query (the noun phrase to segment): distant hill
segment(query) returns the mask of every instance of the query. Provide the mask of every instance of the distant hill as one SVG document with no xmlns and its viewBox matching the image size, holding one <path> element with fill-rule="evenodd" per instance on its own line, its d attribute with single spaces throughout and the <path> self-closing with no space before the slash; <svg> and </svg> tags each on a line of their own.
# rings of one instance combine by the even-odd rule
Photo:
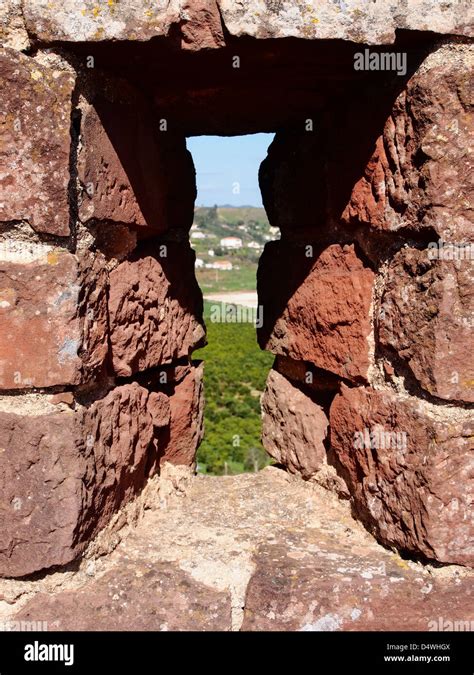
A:
<svg viewBox="0 0 474 675">
<path fill-rule="evenodd" d="M 247 204 L 249 205 L 242 205 L 238 206 L 230 204 L 222 204 L 218 206 L 218 208 L 223 209 L 261 209 L 261 207 L 256 207 L 253 205 Z M 202 204 L 202 205 L 197 206 L 196 208 L 213 208 L 214 205 L 209 205 L 207 206 Z"/>
<path fill-rule="evenodd" d="M 264 208 L 250 207 L 214 206 L 216 207 L 200 207 L 195 210 L 195 214 L 193 230 L 198 229 L 205 234 L 219 238 L 233 236 L 241 238 L 244 244 L 253 241 L 262 244 L 276 236 L 272 232 Z"/>
<path fill-rule="evenodd" d="M 278 238 L 278 229 L 271 228 L 264 209 L 250 206 L 241 207 L 225 206 L 199 207 L 195 210 L 194 222 L 190 233 L 191 243 L 196 252 L 199 267 L 195 270 L 203 292 L 216 292 L 255 289 L 257 264 L 265 243 L 272 239 Z M 221 246 L 221 240 L 228 237 L 240 238 L 242 247 L 233 251 Z M 218 270 L 208 267 L 218 261 L 232 264 L 232 270 Z"/>
</svg>

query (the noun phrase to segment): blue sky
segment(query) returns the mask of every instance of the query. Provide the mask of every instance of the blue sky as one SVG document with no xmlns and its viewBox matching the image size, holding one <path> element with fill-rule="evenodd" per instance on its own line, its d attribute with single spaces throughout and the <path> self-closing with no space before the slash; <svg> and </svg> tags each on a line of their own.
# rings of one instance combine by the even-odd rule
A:
<svg viewBox="0 0 474 675">
<path fill-rule="evenodd" d="M 187 138 L 187 146 L 192 154 L 196 170 L 196 176 L 198 192 L 196 206 L 207 206 L 228 204 L 236 206 L 246 205 L 257 206 L 262 206 L 260 191 L 258 185 L 258 171 L 260 163 L 266 156 L 268 147 L 273 139 L 274 134 L 261 133 L 249 135 L 229 137 L 213 136 L 202 136 Z"/>
</svg>

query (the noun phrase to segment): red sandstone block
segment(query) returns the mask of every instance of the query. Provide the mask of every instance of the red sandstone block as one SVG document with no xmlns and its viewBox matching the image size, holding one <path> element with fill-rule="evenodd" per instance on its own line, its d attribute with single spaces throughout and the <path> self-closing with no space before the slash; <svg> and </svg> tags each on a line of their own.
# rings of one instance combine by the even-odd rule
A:
<svg viewBox="0 0 474 675">
<path fill-rule="evenodd" d="M 77 590 L 59 590 L 54 593 L 36 593 L 18 613 L 14 619 L 19 622 L 36 621 L 38 616 L 48 627 L 48 631 L 164 631 L 231 631 L 232 604 L 230 592 L 226 589 L 218 590 L 206 583 L 202 583 L 181 568 L 179 561 L 151 560 L 161 533 L 152 527 L 155 538 L 151 543 L 140 536 L 137 548 L 132 556 L 127 552 L 116 551 L 120 558 L 106 573 L 92 576 Z"/>
<path fill-rule="evenodd" d="M 291 246 L 287 243 L 277 242 L 267 245 L 261 258 L 258 276 L 259 304 L 263 306 L 263 327 L 258 330 L 259 346 L 276 354 L 307 362 L 346 378 L 356 380 L 366 380 L 369 364 L 369 337 L 371 333 L 370 314 L 374 274 L 357 255 L 353 245 L 332 245 L 322 250 L 315 247 Z"/>
<path fill-rule="evenodd" d="M 194 275 L 194 252 L 187 246 L 168 242 L 164 244 L 148 245 L 135 255 L 133 259 L 122 263 L 110 273 L 110 294 L 109 301 L 110 335 L 114 368 L 117 375 L 125 376 L 188 356 L 203 341 L 205 333 L 202 321 L 202 296 Z"/>
<path fill-rule="evenodd" d="M 170 398 L 170 417 L 169 438 L 162 457 L 160 463 L 168 462 L 189 466 L 195 463 L 197 449 L 202 441 L 204 430 L 203 424 L 204 410 L 204 387 L 203 382 L 204 362 L 196 366 L 188 366 L 180 379 L 174 386 Z"/>
<path fill-rule="evenodd" d="M 466 411 L 434 406 L 422 401 L 387 391 L 376 391 L 365 388 L 349 388 L 343 385 L 340 394 L 335 398 L 330 410 L 331 444 L 346 472 L 356 511 L 381 542 L 390 546 L 445 563 L 474 564 L 473 530 L 471 506 L 473 494 L 473 423 Z"/>
<path fill-rule="evenodd" d="M 184 136 L 178 136 L 167 130 L 160 131 L 159 120 L 141 99 L 124 101 L 97 101 L 83 110 L 81 133 L 81 143 L 78 154 L 78 176 L 82 186 L 79 209 L 79 217 L 84 223 L 90 220 L 115 222 L 141 228 L 145 227 L 157 232 L 163 232 L 172 227 L 188 228 L 192 225 L 194 201 L 196 194 L 194 168 L 191 156 L 187 150 Z"/>
<path fill-rule="evenodd" d="M 94 475 L 90 452 L 87 457 L 76 448 L 75 413 L 67 412 L 33 415 L 26 412 L 18 414 L 0 413 L 0 576 L 22 576 L 55 565 L 65 564 L 71 561 L 80 547 L 76 530 L 79 524 L 83 501 L 86 497 L 83 482 L 86 475 Z"/>
<path fill-rule="evenodd" d="M 284 466 L 292 473 L 298 473 L 307 479 L 314 475 L 326 462 L 326 450 L 324 444 L 328 431 L 328 420 L 323 409 L 308 395 L 275 370 L 271 370 L 268 376 L 265 391 L 262 400 L 262 442 L 267 452 L 280 464 Z"/>
<path fill-rule="evenodd" d="M 152 392 L 134 382 L 114 389 L 102 399 L 96 402 L 85 411 L 81 420 L 83 442 L 91 449 L 94 458 L 93 497 L 91 501 L 91 518 L 97 518 L 95 531 L 106 525 L 113 513 L 144 487 L 148 478 L 158 470 L 158 461 L 166 441 L 166 435 L 161 432 L 170 424 L 170 406 L 168 396 L 161 392 Z"/>
<path fill-rule="evenodd" d="M 255 569 L 246 590 L 243 631 L 313 632 L 344 631 L 416 631 L 440 630 L 453 630 L 453 626 L 458 625 L 469 631 L 473 614 L 472 579 L 470 575 L 439 574 L 430 574 L 422 568 L 414 569 L 398 557 L 364 540 L 354 542 L 350 535 L 351 527 L 341 536 L 336 536 L 330 525 L 325 533 L 322 527 L 281 538 L 278 529 L 270 541 L 260 544 L 254 554 Z M 36 616 L 43 616 L 39 602 L 35 601 Z M 307 541 L 312 536 L 312 545 Z"/>
<path fill-rule="evenodd" d="M 86 409 L 51 411 L 52 406 L 37 409 L 40 403 L 28 401 L 15 413 L 0 411 L 0 576 L 22 576 L 56 565 L 64 565 L 77 557 L 97 532 L 107 524 L 113 513 L 140 491 L 151 474 L 157 470 L 162 441 L 162 429 L 169 424 L 170 413 L 168 397 L 162 393 L 152 393 L 134 383 L 116 388 Z"/>
<path fill-rule="evenodd" d="M 68 73 L 43 66 L 34 59 L 9 49 L 0 49 L 0 98 L 2 102 L 2 122 L 0 126 L 0 161 L 2 168 L 0 175 L 0 221 L 26 220 L 34 230 L 62 236 L 69 235 L 69 216 L 68 194 L 70 149 L 71 99 L 75 79 Z"/>
<path fill-rule="evenodd" d="M 105 273 L 98 259 L 90 256 L 78 260 L 75 256 L 64 250 L 32 245 L 30 262 L 19 262 L 19 256 L 4 255 L 5 260 L 0 262 L 0 389 L 19 389 L 81 383 L 90 379 L 101 370 L 108 350 L 105 281 Z M 26 245 L 18 243 L 20 254 L 23 246 L 26 254 Z"/>
<path fill-rule="evenodd" d="M 425 390 L 436 396 L 449 400 L 474 402 L 474 370 L 473 349 L 474 303 L 473 262 L 469 259 L 447 260 L 432 258 L 433 251 L 437 255 L 464 254 L 466 250 L 447 247 L 439 250 L 423 251 L 407 248 L 398 252 L 390 264 L 385 287 L 378 316 L 378 331 L 381 344 L 395 350 Z"/>
<path fill-rule="evenodd" d="M 474 139 L 474 123 L 470 110 L 473 104 L 472 75 L 472 45 L 444 47 L 430 55 L 408 82 L 406 89 L 398 97 L 382 134 L 377 141 L 375 151 L 368 163 L 364 175 L 356 184 L 343 216 L 346 221 L 365 223 L 376 229 L 397 230 L 405 226 L 422 231 L 431 228 L 443 239 L 460 242 L 473 241 L 472 210 L 474 191 L 471 175 L 472 160 L 470 153 Z"/>
</svg>

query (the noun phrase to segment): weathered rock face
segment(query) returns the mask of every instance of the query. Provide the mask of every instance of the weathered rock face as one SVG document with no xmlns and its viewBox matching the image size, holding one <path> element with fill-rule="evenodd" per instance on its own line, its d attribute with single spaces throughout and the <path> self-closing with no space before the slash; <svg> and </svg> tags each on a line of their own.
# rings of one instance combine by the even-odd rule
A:
<svg viewBox="0 0 474 675">
<path fill-rule="evenodd" d="M 107 524 L 113 513 L 141 490 L 147 479 L 158 468 L 158 457 L 163 451 L 160 442 L 160 433 L 169 424 L 170 410 L 168 397 L 162 393 L 152 393 L 135 383 L 116 388 L 87 408 L 75 412 L 62 406 L 60 411 L 51 405 L 34 413 L 34 404 L 24 400 L 22 408 L 25 412 L 0 412 L 1 482 L 1 523 L 0 576 L 23 576 L 48 567 L 65 564 L 76 558 L 94 534 Z"/>
<path fill-rule="evenodd" d="M 356 554 L 345 543 L 333 544 L 334 550 L 329 546 L 316 558 L 310 550 L 306 551 L 293 540 L 290 545 L 281 542 L 262 544 L 256 555 L 256 569 L 247 588 L 243 631 L 293 631 L 316 632 L 353 631 L 417 631 L 438 630 L 438 617 L 450 616 L 447 631 L 458 625 L 467 631 L 474 610 L 468 579 L 458 579 L 457 584 L 424 579 L 400 559 L 385 560 L 365 557 L 359 549 Z"/>
<path fill-rule="evenodd" d="M 202 298 L 194 274 L 194 254 L 189 247 L 167 242 L 146 250 L 147 254 L 140 256 L 139 252 L 129 261 L 124 262 L 111 272 L 109 305 L 110 321 L 110 337 L 114 369 L 117 375 L 128 376 L 141 370 L 164 364 L 188 355 L 202 342 L 205 334 L 202 322 Z"/>
<path fill-rule="evenodd" d="M 114 512 L 141 490 L 149 476 L 156 472 L 158 465 L 158 457 L 163 452 L 164 436 L 161 432 L 168 426 L 170 419 L 170 406 L 168 398 L 164 393 L 150 392 L 134 382 L 114 389 L 106 396 L 89 407 L 81 421 L 84 426 L 83 436 L 94 458 L 94 476 L 88 477 L 94 481 L 93 498 L 90 503 L 91 517 L 99 518 L 99 522 L 95 527 L 95 531 L 106 524 Z M 87 510 L 85 519 L 87 523 Z"/>
<path fill-rule="evenodd" d="M 472 418 L 463 411 L 438 411 L 433 405 L 389 392 L 343 386 L 340 394 L 335 399 L 330 409 L 331 444 L 346 471 L 355 506 L 360 516 L 385 544 L 446 563 L 451 562 L 470 565 L 474 563 L 473 530 L 470 508 L 473 489 L 473 474 L 472 445 L 473 429 Z"/>
<path fill-rule="evenodd" d="M 0 175 L 0 221 L 26 220 L 35 231 L 64 236 L 69 234 L 69 215 L 68 192 L 69 176 L 71 97 L 75 78 L 67 72 L 45 67 L 35 60 L 10 49 L 0 49 L 0 73 L 3 120 L 1 131 L 0 149 L 2 168 Z"/>
<path fill-rule="evenodd" d="M 473 45 L 446 45 L 428 56 L 397 99 L 363 177 L 356 183 L 349 203 L 343 215 L 345 221 L 365 223 L 379 230 L 395 231 L 405 227 L 422 232 L 434 231 L 443 239 L 456 242 L 472 241 L 472 203 L 474 196 L 470 172 L 472 162 L 468 149 L 472 146 L 474 135 L 472 116 L 473 95 L 470 83 L 474 57 Z"/>
<path fill-rule="evenodd" d="M 264 309 L 264 326 L 259 332 L 259 344 L 278 355 L 275 368 L 328 405 L 340 377 L 355 383 L 374 382 L 385 391 L 343 389 L 332 405 L 330 418 L 331 458 L 348 482 L 358 513 L 381 542 L 442 562 L 473 563 L 466 486 L 471 474 L 468 410 L 440 405 L 439 398 L 455 403 L 472 403 L 471 333 L 472 315 L 472 250 L 462 244 L 472 241 L 472 204 L 471 165 L 468 148 L 472 145 L 472 94 L 468 87 L 472 65 L 472 46 L 452 43 L 435 49 L 418 68 L 403 87 L 380 99 L 377 114 L 364 117 L 365 96 L 348 97 L 347 112 L 337 105 L 309 116 L 313 126 L 296 125 L 278 132 L 260 169 L 259 180 L 270 223 L 281 228 L 282 242 L 268 245 L 261 259 L 259 275 L 259 300 Z M 353 447 L 353 433 L 373 428 L 384 424 L 388 435 L 408 434 L 407 449 Z M 284 427 L 276 414 L 266 420 L 266 436 L 279 435 Z M 317 250 L 316 261 L 304 257 L 312 245 Z M 413 237 L 410 248 L 402 248 L 404 235 Z M 359 258 L 368 256 L 375 274 Z M 375 332 L 370 324 L 374 297 Z M 286 442 L 288 458 L 295 442 Z M 448 241 L 436 244 L 432 239 L 440 237 Z M 309 363 L 322 371 L 310 372 Z"/>
<path fill-rule="evenodd" d="M 19 389 L 77 384 L 89 380 L 101 371 L 108 350 L 106 330 L 107 322 L 104 272 L 97 259 L 94 263 L 89 257 L 81 260 L 62 249 L 32 244 L 29 249 L 22 243 L 16 242 L 11 246 L 4 245 L 2 258 L 7 260 L 0 262 L 0 330 L 4 340 L 0 348 L 0 389 Z"/>
<path fill-rule="evenodd" d="M 187 367 L 186 376 L 174 387 L 144 387 L 135 382 L 117 383 L 116 376 L 133 376 L 164 363 L 186 362 L 192 349 L 203 341 L 202 300 L 194 275 L 194 255 L 188 245 L 154 239 L 158 231 L 182 241 L 192 222 L 195 187 L 194 167 L 183 136 L 157 124 L 146 98 L 132 85 L 102 73 L 96 77 L 82 71 L 75 85 L 74 69 L 65 58 L 40 52 L 35 59 L 2 49 L 2 69 L 6 90 L 3 152 L 8 173 L 1 176 L 0 219 L 6 222 L 0 234 L 0 328 L 3 340 L 0 350 L 0 390 L 22 390 L 0 398 L 2 538 L 0 545 L 0 576 L 23 576 L 75 560 L 118 510 L 137 496 L 152 475 L 159 471 L 162 457 L 192 465 L 202 434 L 202 368 Z M 196 29 L 189 18 L 189 36 Z M 62 248 L 56 237 L 67 237 Z"/>
<path fill-rule="evenodd" d="M 70 411 L 40 415 L 0 413 L 1 481 L 1 526 L 0 567 L 2 576 L 21 576 L 53 565 L 64 564 L 72 560 L 76 555 L 75 530 L 77 526 L 84 492 L 83 482 L 90 459 L 79 452 L 75 444 L 75 414 Z M 93 476 L 93 466 L 89 472 Z"/>
<path fill-rule="evenodd" d="M 29 33 L 43 41 L 55 40 L 78 41 L 84 42 L 110 40 L 148 40 L 152 37 L 167 35 L 172 24 L 178 21 L 177 4 L 161 0 L 152 6 L 145 0 L 134 2 L 113 2 L 104 6 L 98 6 L 89 1 L 80 9 L 72 0 L 68 0 L 55 9 L 43 0 L 28 0 L 23 7 L 26 25 Z"/>
<path fill-rule="evenodd" d="M 229 594 L 215 589 L 194 579 L 177 565 L 170 562 L 150 563 L 144 554 L 142 559 L 131 560 L 124 557 L 119 566 L 96 581 L 78 591 L 66 591 L 51 597 L 45 594 L 38 594 L 17 617 L 17 621 L 35 621 L 39 612 L 50 630 L 69 630 L 86 631 L 90 630 L 115 631 L 226 631 L 231 627 L 231 599 Z"/>
<path fill-rule="evenodd" d="M 396 29 L 431 30 L 440 33 L 472 35 L 472 19 L 468 0 L 445 2 L 442 7 L 436 1 L 416 0 L 408 5 L 402 2 L 366 4 L 363 0 L 347 0 L 341 4 L 326 0 L 322 2 L 296 4 L 288 0 L 265 1 L 255 0 L 238 7 L 232 0 L 222 0 L 194 3 L 184 0 L 161 1 L 152 6 L 145 0 L 126 0 L 119 3 L 111 2 L 105 7 L 95 5 L 89 0 L 80 8 L 71 0 L 66 0 L 57 9 L 44 0 L 24 0 L 23 11 L 29 33 L 44 42 L 55 41 L 89 42 L 109 40 L 147 40 L 156 36 L 165 36 L 184 21 L 183 33 L 186 46 L 192 44 L 194 49 L 219 46 L 222 41 L 219 12 L 226 28 L 231 35 L 264 38 L 340 39 L 369 44 L 382 44 L 394 42 Z"/>
<path fill-rule="evenodd" d="M 111 221 L 160 232 L 176 227 L 187 229 L 192 225 L 194 199 L 196 195 L 194 168 L 190 154 L 186 150 L 185 139 L 174 134 L 165 127 L 161 130 L 148 105 L 137 96 L 130 93 L 125 101 L 114 102 L 99 100 L 83 110 L 81 129 L 81 142 L 78 154 L 78 175 L 82 188 L 79 210 L 79 216 L 82 221 Z"/>
<path fill-rule="evenodd" d="M 110 555 L 86 559 L 77 572 L 31 582 L 0 582 L 0 593 L 7 601 L 2 603 L 0 616 L 3 621 L 45 621 L 48 631 L 61 630 L 272 630 L 295 631 L 393 630 L 417 631 L 469 629 L 474 616 L 473 571 L 456 567 L 428 567 L 408 561 L 383 547 L 352 520 L 349 506 L 318 486 L 301 481 L 276 468 L 270 467 L 257 473 L 223 477 L 197 476 L 186 482 L 185 496 L 169 495 L 166 508 L 146 508 L 140 520 Z"/>
<path fill-rule="evenodd" d="M 83 251 L 78 257 L 79 263 L 79 291 L 77 312 L 80 318 L 81 334 L 82 341 L 79 353 L 82 361 L 81 376 L 81 383 L 89 383 L 101 380 L 107 371 L 110 357 L 109 342 L 109 316 L 107 300 L 107 296 L 109 289 L 109 279 L 106 269 L 103 255 Z"/>
<path fill-rule="evenodd" d="M 237 8 L 232 0 L 218 0 L 225 25 L 230 34 L 239 36 L 248 35 L 259 38 L 284 37 L 302 37 L 308 39 L 340 39 L 369 44 L 386 44 L 394 41 L 396 28 L 418 30 L 433 30 L 440 33 L 471 34 L 473 29 L 469 2 L 448 2 L 442 7 L 433 0 L 428 3 L 416 0 L 407 4 L 399 1 L 388 3 L 366 3 L 362 0 L 347 0 L 342 3 L 325 0 L 321 2 L 295 3 L 288 0 L 280 0 L 261 2 L 255 0 Z"/>
<path fill-rule="evenodd" d="M 328 420 L 322 407 L 277 371 L 271 370 L 268 377 L 262 403 L 262 442 L 267 452 L 280 464 L 286 467 L 293 473 L 297 473 L 307 479 L 316 473 L 326 462 L 326 449 L 324 444 L 328 431 Z"/>
<path fill-rule="evenodd" d="M 179 15 L 180 17 L 179 28 L 181 36 L 181 47 L 185 50 L 191 50 L 196 51 L 205 49 L 206 50 L 225 46 L 224 31 L 221 18 L 220 10 L 216 0 L 180 0 L 180 8 Z"/>
<path fill-rule="evenodd" d="M 277 356 L 264 399 L 264 440 L 271 454 L 291 471 L 348 497 L 340 472 L 345 472 L 358 514 L 382 542 L 437 561 L 472 564 L 466 485 L 470 475 L 468 402 L 472 402 L 474 374 L 470 368 L 471 276 L 468 260 L 427 259 L 430 240 L 440 236 L 456 244 L 472 241 L 470 172 L 472 47 L 451 36 L 472 34 L 469 2 L 323 2 L 304 4 L 281 0 L 235 4 L 226 0 L 91 3 L 7 0 L 0 12 L 0 40 L 17 49 L 34 45 L 33 57 L 5 48 L 1 54 L 5 104 L 1 155 L 7 170 L 0 177 L 0 330 L 0 397 L 2 516 L 0 575 L 20 576 L 74 560 L 120 508 L 141 492 L 151 475 L 177 463 L 193 467 L 202 432 L 202 366 L 190 362 L 193 349 L 203 344 L 202 300 L 194 275 L 194 256 L 186 241 L 196 194 L 194 168 L 184 140 L 189 135 L 279 131 L 259 172 L 263 198 L 271 223 L 281 228 L 282 240 L 266 246 L 258 277 L 264 324 L 259 330 L 259 344 Z M 404 68 L 360 73 L 353 59 L 364 43 L 380 58 L 387 43 L 394 55 L 408 57 Z M 389 444 L 353 446 L 354 433 L 386 424 Z M 387 589 L 381 580 L 369 610 L 379 614 Z M 110 588 L 110 580 L 95 592 L 99 600 L 84 595 L 85 605 L 96 608 Z M 352 607 L 341 606 L 337 626 L 355 624 Z M 309 627 L 327 625 L 327 616 L 308 610 Z M 288 568 L 284 547 L 274 551 L 285 576 Z M 244 599 L 231 597 L 232 627 Z M 450 33 L 443 46 L 434 48 L 437 33 Z M 226 623 L 227 598 L 215 610 Z M 334 568 L 324 563 L 322 573 L 335 579 Z M 361 387 L 343 390 L 332 401 L 342 382 Z M 393 448 L 398 431 L 408 443 Z M 320 592 L 336 594 L 329 581 Z M 373 626 L 368 612 L 360 626 Z M 401 598 L 394 592 L 390 612 Z M 353 580 L 344 589 L 357 594 Z"/>
<path fill-rule="evenodd" d="M 378 319 L 378 331 L 381 344 L 394 350 L 404 361 L 423 388 L 434 395 L 449 400 L 474 401 L 474 365 L 472 361 L 472 325 L 474 313 L 473 269 L 471 260 L 443 260 L 442 256 L 454 253 L 460 255 L 468 250 L 443 248 L 420 251 L 408 248 L 402 250 L 395 256 L 390 264 Z M 439 259 L 429 259 L 436 255 Z"/>
<path fill-rule="evenodd" d="M 298 360 L 308 361 L 321 368 L 348 379 L 365 380 L 369 366 L 369 352 L 370 316 L 374 274 L 357 255 L 353 245 L 333 245 L 321 250 L 311 245 L 304 247 L 291 246 L 283 242 L 267 244 L 260 262 L 258 277 L 259 304 L 263 306 L 263 327 L 259 330 L 258 337 L 260 346 L 274 353 Z"/>
<path fill-rule="evenodd" d="M 88 0 L 80 11 L 72 0 L 67 0 L 54 12 L 52 7 L 42 0 L 27 0 L 23 8 L 28 33 L 42 41 L 58 40 L 69 41 L 100 42 L 106 40 L 130 40 L 147 41 L 154 37 L 176 35 L 179 44 L 184 49 L 198 50 L 216 48 L 224 45 L 223 34 L 218 6 L 214 0 L 182 0 L 162 1 L 152 4 L 146 0 L 111 2 L 104 6 L 98 6 Z"/>
<path fill-rule="evenodd" d="M 9 0 L 1 4 L 3 5 L 0 8 L 0 45 L 6 47 L 18 50 L 23 50 L 29 48 L 29 40 L 24 21 L 22 10 L 22 4 L 21 0 Z"/>
<path fill-rule="evenodd" d="M 174 464 L 193 465 L 195 461 L 196 453 L 204 434 L 203 420 L 204 410 L 204 387 L 203 383 L 204 363 L 201 363 L 197 366 L 191 366 L 185 370 L 181 380 L 177 382 L 170 397 L 170 416 L 169 439 L 160 463 L 169 462 Z"/>
<path fill-rule="evenodd" d="M 5 389 L 55 385 L 76 382 L 81 363 L 78 354 L 80 343 L 80 334 L 77 316 L 77 304 L 79 291 L 77 261 L 69 252 L 51 250 L 46 253 L 42 260 L 27 264 L 3 263 L 0 273 L 0 284 L 2 289 L 1 332 L 6 339 L 2 345 L 1 360 L 2 364 L 1 383 Z"/>
</svg>

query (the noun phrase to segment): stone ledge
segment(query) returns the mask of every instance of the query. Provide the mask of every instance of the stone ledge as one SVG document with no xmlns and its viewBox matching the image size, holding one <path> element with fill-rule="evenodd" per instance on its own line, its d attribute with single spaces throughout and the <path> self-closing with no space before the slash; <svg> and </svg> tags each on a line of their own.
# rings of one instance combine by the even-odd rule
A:
<svg viewBox="0 0 474 675">
<path fill-rule="evenodd" d="M 18 0 L 9 0 L 1 18 L 1 38 L 10 44 L 22 46 L 26 43 L 24 25 L 30 38 L 46 43 L 57 41 L 72 42 L 97 42 L 109 40 L 124 40 L 145 41 L 158 36 L 171 36 L 174 28 L 179 28 L 180 45 L 184 49 L 207 49 L 221 47 L 224 43 L 222 23 L 231 36 L 261 38 L 341 39 L 357 43 L 375 44 L 390 44 L 394 42 L 397 29 L 402 29 L 468 36 L 473 34 L 471 3 L 467 0 L 447 0 L 441 4 L 435 0 L 420 0 L 368 3 L 363 0 L 304 2 L 292 0 L 254 0 L 236 5 L 234 0 L 189 1 L 185 0 L 151 3 L 147 0 L 123 0 L 119 3 L 114 1 L 101 6 L 92 0 L 78 4 L 72 0 L 64 0 L 60 3 L 43 0 L 23 0 L 23 22 Z"/>
<path fill-rule="evenodd" d="M 0 598 L 0 621 L 47 619 L 50 630 L 167 630 L 368 630 L 427 630 L 440 616 L 462 621 L 474 620 L 474 605 L 471 593 L 473 572 L 457 566 L 437 568 L 407 561 L 380 546 L 350 515 L 349 507 L 324 489 L 301 481 L 274 467 L 257 473 L 228 477 L 195 477 L 183 493 L 155 501 L 110 555 L 85 558 L 77 571 L 57 572 L 35 581 L 0 581 Z"/>
</svg>

